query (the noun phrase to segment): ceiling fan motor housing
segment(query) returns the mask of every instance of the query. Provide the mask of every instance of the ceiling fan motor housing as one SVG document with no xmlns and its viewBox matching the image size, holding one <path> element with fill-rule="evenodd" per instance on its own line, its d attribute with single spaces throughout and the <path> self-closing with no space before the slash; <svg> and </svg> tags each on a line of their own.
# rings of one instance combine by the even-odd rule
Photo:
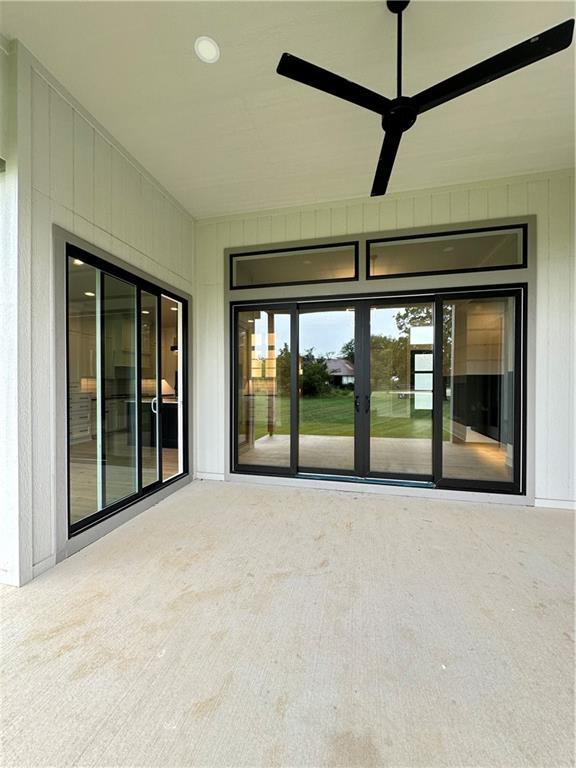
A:
<svg viewBox="0 0 576 768">
<path fill-rule="evenodd" d="M 411 98 L 407 97 L 398 97 L 390 102 L 389 107 L 382 117 L 382 126 L 385 131 L 404 132 L 413 126 L 417 117 L 417 110 Z"/>
</svg>

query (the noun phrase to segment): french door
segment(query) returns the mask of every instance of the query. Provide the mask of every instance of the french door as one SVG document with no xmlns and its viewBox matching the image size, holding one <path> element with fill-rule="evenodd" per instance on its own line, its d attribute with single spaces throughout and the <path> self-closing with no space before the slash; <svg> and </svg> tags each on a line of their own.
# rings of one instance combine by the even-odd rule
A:
<svg viewBox="0 0 576 768">
<path fill-rule="evenodd" d="M 522 288 L 422 295 L 414 297 L 361 299 L 234 307 L 234 427 L 232 460 L 234 471 L 272 474 L 355 478 L 453 488 L 519 493 L 523 482 L 521 405 L 523 401 Z"/>
<path fill-rule="evenodd" d="M 182 298 L 69 244 L 67 250 L 68 505 L 70 536 L 157 489 L 188 471 L 187 442 L 187 364 L 186 360 L 187 302 Z"/>
</svg>

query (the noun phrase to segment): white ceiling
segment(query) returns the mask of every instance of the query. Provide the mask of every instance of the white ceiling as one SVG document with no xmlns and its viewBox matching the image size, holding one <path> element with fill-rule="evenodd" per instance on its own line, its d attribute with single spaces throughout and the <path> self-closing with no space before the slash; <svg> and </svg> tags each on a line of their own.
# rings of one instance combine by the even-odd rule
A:
<svg viewBox="0 0 576 768">
<path fill-rule="evenodd" d="M 196 218 L 369 195 L 382 137 L 379 116 L 275 74 L 280 54 L 286 50 L 392 97 L 395 89 L 395 19 L 380 2 L 3 2 L 0 32 L 20 39 L 64 85 Z M 390 185 L 391 192 L 567 167 L 574 165 L 574 47 L 425 114 L 404 137 Z M 574 15 L 572 2 L 500 2 L 412 2 L 404 16 L 404 92 L 414 93 Z M 214 36 L 222 48 L 219 63 L 206 66 L 194 56 L 194 39 L 200 35 Z"/>
</svg>

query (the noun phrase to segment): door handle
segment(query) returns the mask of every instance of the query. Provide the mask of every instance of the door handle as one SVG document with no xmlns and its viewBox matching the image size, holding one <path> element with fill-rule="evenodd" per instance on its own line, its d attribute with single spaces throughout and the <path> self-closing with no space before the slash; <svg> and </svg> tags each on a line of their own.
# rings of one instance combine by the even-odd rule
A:
<svg viewBox="0 0 576 768">
<path fill-rule="evenodd" d="M 366 414 L 369 413 L 371 404 L 371 399 L 370 395 L 366 395 L 365 398 L 365 412 Z"/>
<path fill-rule="evenodd" d="M 359 395 L 356 395 L 354 399 L 354 402 L 355 410 L 358 414 L 360 410 L 360 399 Z"/>
<path fill-rule="evenodd" d="M 154 397 L 151 402 L 151 409 L 154 414 L 157 414 L 157 397 Z"/>
</svg>

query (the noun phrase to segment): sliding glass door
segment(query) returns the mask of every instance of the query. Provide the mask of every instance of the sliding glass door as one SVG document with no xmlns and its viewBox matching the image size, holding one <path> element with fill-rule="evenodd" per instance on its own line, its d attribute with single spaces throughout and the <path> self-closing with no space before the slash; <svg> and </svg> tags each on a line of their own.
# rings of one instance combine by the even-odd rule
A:
<svg viewBox="0 0 576 768">
<path fill-rule="evenodd" d="M 356 307 L 352 304 L 348 306 L 318 308 L 302 308 L 299 313 L 298 445 L 298 466 L 301 471 L 308 472 L 322 471 L 351 474 L 355 472 L 355 453 L 356 415 L 354 385 L 354 361 L 356 317 Z"/>
<path fill-rule="evenodd" d="M 519 455 L 520 407 L 519 370 L 521 365 L 519 353 L 519 306 L 515 297 L 497 295 L 447 298 L 439 302 L 444 330 L 442 357 L 442 379 L 441 388 L 443 425 L 439 469 L 442 485 L 493 487 L 504 487 L 518 479 L 520 468 Z"/>
<path fill-rule="evenodd" d="M 244 465 L 289 470 L 291 463 L 291 419 L 292 341 L 290 312 L 261 309 L 254 311 L 239 312 L 237 318 L 237 362 L 236 411 L 236 460 Z"/>
<path fill-rule="evenodd" d="M 186 429 L 186 370 L 185 349 L 187 306 L 184 300 L 68 244 L 67 269 L 67 332 L 69 527 L 71 535 L 160 487 L 162 483 L 187 472 Z"/>
<path fill-rule="evenodd" d="M 369 374 L 370 404 L 369 443 L 369 470 L 371 474 L 387 477 L 406 477 L 430 479 L 432 475 L 433 381 L 434 305 L 429 302 L 410 302 L 391 305 L 371 305 L 370 310 Z"/>
<path fill-rule="evenodd" d="M 336 475 L 467 489 L 519 492 L 522 484 L 521 408 L 522 394 L 522 289 L 483 291 L 393 299 L 363 299 L 238 307 L 234 312 L 235 422 L 233 466 L 236 471 L 257 473 L 330 476 Z"/>
</svg>

